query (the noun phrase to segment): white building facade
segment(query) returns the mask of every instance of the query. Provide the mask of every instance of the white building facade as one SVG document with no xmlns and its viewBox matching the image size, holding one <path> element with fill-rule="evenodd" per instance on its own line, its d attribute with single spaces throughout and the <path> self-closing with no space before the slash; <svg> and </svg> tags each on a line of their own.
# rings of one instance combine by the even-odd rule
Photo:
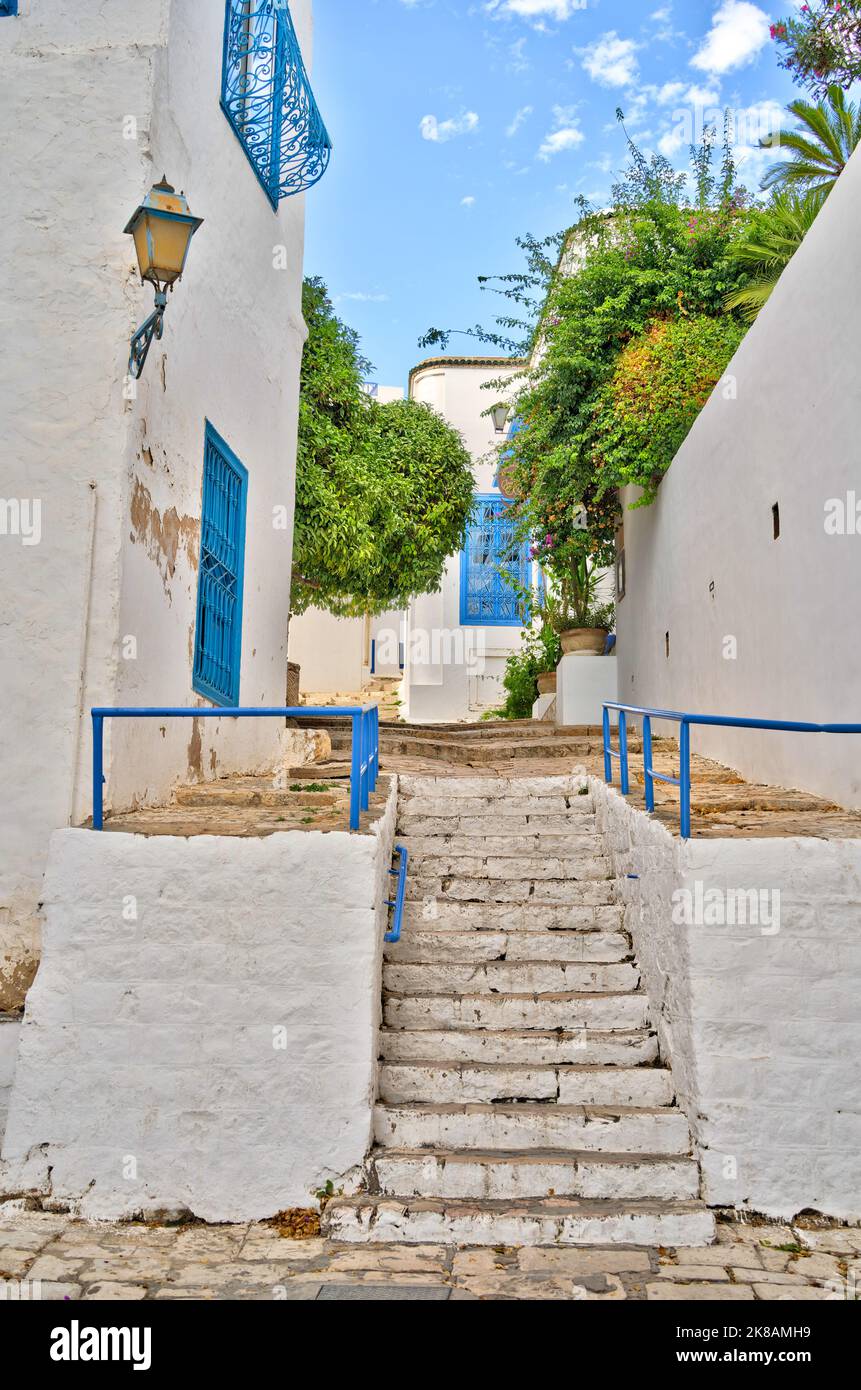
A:
<svg viewBox="0 0 861 1390">
<path fill-rule="evenodd" d="M 86 820 L 92 801 L 89 710 L 94 706 L 282 705 L 285 699 L 300 361 L 305 335 L 301 306 L 306 188 L 324 172 L 330 147 L 306 77 L 311 55 L 311 1 L 114 0 L 110 3 L 20 0 L 15 14 L 0 16 L 0 89 L 6 138 L 1 155 L 8 203 L 0 234 L 4 363 L 0 379 L 0 414 L 5 430 L 1 483 L 0 572 L 6 618 L 0 629 L 6 817 L 0 848 L 0 1012 L 19 1010 L 38 961 L 42 875 L 50 832 Z M 164 719 L 107 725 L 105 804 L 117 809 L 164 800 L 173 784 L 263 764 L 278 742 L 275 722 Z M 141 285 L 126 220 L 163 173 L 204 221 L 139 382 L 128 374 L 129 339 L 153 308 L 151 288 Z M 287 158 L 286 136 L 299 134 L 298 157 Z"/>
<path fill-rule="evenodd" d="M 501 572 L 528 589 L 534 578 L 528 543 L 516 541 L 509 503 L 496 485 L 499 468 L 498 446 L 504 441 L 488 411 L 514 396 L 514 379 L 524 364 L 515 358 L 444 358 L 422 361 L 410 374 L 410 398 L 429 405 L 460 433 L 474 461 L 475 505 L 465 549 L 447 563 L 440 592 L 417 597 L 410 607 L 406 647 L 405 712 L 410 722 L 465 722 L 499 706 L 504 698 L 502 680 L 508 655 L 520 648 L 523 627 L 517 593 Z"/>
</svg>

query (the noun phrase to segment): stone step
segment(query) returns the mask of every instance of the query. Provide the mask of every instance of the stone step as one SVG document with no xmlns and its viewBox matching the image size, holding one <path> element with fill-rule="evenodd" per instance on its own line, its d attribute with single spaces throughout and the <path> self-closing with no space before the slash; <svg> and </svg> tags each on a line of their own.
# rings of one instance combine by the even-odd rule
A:
<svg viewBox="0 0 861 1390">
<path fill-rule="evenodd" d="M 504 837 L 546 835 L 578 837 L 583 827 L 589 834 L 594 823 L 591 818 L 562 809 L 554 813 L 529 813 L 523 811 L 512 814 L 495 812 L 487 808 L 479 812 L 457 815 L 442 810 L 439 803 L 434 803 L 435 809 L 429 812 L 405 813 L 402 808 L 398 820 L 398 832 L 401 837 L 413 838 L 447 836 L 487 838 L 491 836 Z"/>
<path fill-rule="evenodd" d="M 602 904 L 558 905 L 526 904 L 491 904 L 448 901 L 439 903 L 432 897 L 422 902 L 406 902 L 404 912 L 404 929 L 419 927 L 437 932 L 497 932 L 528 934 L 575 931 L 586 932 L 620 929 L 624 923 L 624 906 L 615 901 L 615 886 L 609 883 L 591 888 L 588 895 L 610 899 Z"/>
<path fill-rule="evenodd" d="M 484 833 L 508 833 L 508 821 L 513 817 L 534 816 L 562 818 L 562 823 L 571 833 L 579 826 L 594 829 L 596 824 L 591 798 L 568 797 L 562 792 L 526 794 L 521 790 L 499 797 L 476 792 L 459 797 L 449 797 L 441 792 L 417 796 L 401 795 L 399 803 L 399 823 L 406 824 L 413 818 L 442 818 L 455 827 L 460 820 L 477 817 L 494 818 Z M 500 824 L 500 830 L 493 829 L 496 823 Z"/>
<path fill-rule="evenodd" d="M 526 1102 L 511 1104 L 428 1104 L 376 1105 L 374 1112 L 374 1139 L 382 1147 L 479 1149 L 488 1150 L 580 1149 L 590 1152 L 654 1153 L 688 1155 L 692 1146 L 686 1115 L 674 1108 L 597 1107 Z"/>
<path fill-rule="evenodd" d="M 437 965 L 450 962 L 539 961 L 546 962 L 613 963 L 625 961 L 631 954 L 629 939 L 621 933 L 590 931 L 522 932 L 430 931 L 407 928 L 399 943 L 385 947 L 385 959 L 398 963 L 430 963 Z"/>
<path fill-rule="evenodd" d="M 424 1062 L 420 1063 L 385 1063 L 380 1071 L 379 1099 L 387 1104 L 420 1103 L 461 1104 L 528 1100 L 554 1102 L 564 1106 L 629 1106 L 648 1109 L 671 1106 L 675 1095 L 671 1073 L 664 1069 L 570 1065 L 553 1068 L 520 1064 L 482 1064 Z"/>
<path fill-rule="evenodd" d="M 530 907 L 535 904 L 604 906 L 618 900 L 615 882 L 605 877 L 574 879 L 497 879 L 454 877 L 430 877 L 408 872 L 406 887 L 406 902 L 462 902 L 521 905 Z"/>
<path fill-rule="evenodd" d="M 571 993 L 539 996 L 493 995 L 475 994 L 424 996 L 392 994 L 384 999 L 385 1027 L 414 1030 L 439 1030 L 471 1028 L 513 1030 L 536 1029 L 543 1032 L 556 1027 L 572 1033 L 580 1029 L 595 1029 L 602 1032 L 646 1029 L 650 1023 L 648 999 L 644 993 L 596 994 Z"/>
<path fill-rule="evenodd" d="M 428 1152 L 379 1148 L 373 1150 L 367 1162 L 370 1190 L 384 1197 L 497 1201 L 517 1201 L 550 1198 L 635 1201 L 641 1200 L 690 1201 L 699 1195 L 699 1173 L 695 1159 L 657 1155 L 593 1154 L 578 1152 L 489 1153 L 456 1151 Z"/>
<path fill-rule="evenodd" d="M 639 986 L 640 972 L 632 963 L 592 964 L 528 961 L 480 962 L 476 964 L 448 963 L 387 963 L 383 969 L 383 988 L 391 993 L 420 995 L 424 994 L 461 996 L 465 994 L 536 995 L 574 993 L 614 993 L 635 992 Z"/>
<path fill-rule="evenodd" d="M 412 873 L 419 879 L 455 878 L 463 880 L 541 881 L 545 880 L 606 881 L 612 876 L 611 861 L 607 855 L 585 852 L 560 858 L 542 855 L 518 856 L 482 856 L 478 854 L 455 856 L 442 852 L 412 856 Z"/>
<path fill-rule="evenodd" d="M 608 1245 L 682 1247 L 707 1245 L 715 1240 L 715 1218 L 706 1206 L 696 1202 L 587 1202 L 554 1197 L 530 1202 L 462 1203 L 440 1199 L 416 1199 L 407 1203 L 385 1198 L 364 1196 L 334 1199 L 326 1208 L 323 1232 L 334 1240 L 348 1242 L 404 1242 L 412 1244 L 455 1244 L 469 1246 L 573 1246 Z"/>
<path fill-rule="evenodd" d="M 458 768 L 515 763 L 525 760 L 554 760 L 569 764 L 602 755 L 603 745 L 599 739 L 559 737 L 555 732 L 549 735 L 544 725 L 543 736 L 524 740 L 455 739 L 440 737 L 431 745 L 425 740 L 387 730 L 382 739 L 382 752 L 390 755 L 424 757 L 432 756 L 435 760 Z M 629 751 L 632 757 L 641 751 L 636 744 L 630 744 Z"/>
<path fill-rule="evenodd" d="M 652 1065 L 657 1061 L 659 1052 L 656 1035 L 649 1029 L 631 1029 L 627 1031 L 601 1032 L 584 1028 L 575 1031 L 507 1030 L 490 1030 L 469 1028 L 434 1031 L 430 1029 L 404 1030 L 383 1028 L 380 1034 L 380 1054 L 385 1062 L 420 1062 L 443 1057 L 455 1062 L 497 1064 L 527 1064 L 539 1067 L 571 1064 L 630 1067 Z"/>
<path fill-rule="evenodd" d="M 415 862 L 429 859 L 470 858 L 542 859 L 547 858 L 576 861 L 583 857 L 604 857 L 604 839 L 595 831 L 581 832 L 578 820 L 568 834 L 494 834 L 475 836 L 446 833 L 430 836 L 411 836 L 402 834 L 398 837 Z"/>
</svg>

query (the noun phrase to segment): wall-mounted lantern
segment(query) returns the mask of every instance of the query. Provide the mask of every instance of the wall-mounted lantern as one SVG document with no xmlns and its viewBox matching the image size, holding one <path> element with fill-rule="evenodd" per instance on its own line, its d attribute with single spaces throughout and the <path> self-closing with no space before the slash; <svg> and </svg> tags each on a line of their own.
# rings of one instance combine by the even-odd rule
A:
<svg viewBox="0 0 861 1390">
<path fill-rule="evenodd" d="M 500 435 L 504 435 L 509 420 L 510 408 L 508 405 L 499 405 L 492 409 L 491 416 L 496 434 Z"/>
<path fill-rule="evenodd" d="M 154 185 L 130 220 L 124 232 L 133 236 L 142 282 L 150 282 L 155 288 L 155 310 L 132 338 L 129 372 L 136 379 L 141 375 L 153 338 L 162 339 L 163 319 L 167 301 L 167 291 L 183 274 L 191 239 L 204 220 L 191 215 L 188 203 L 183 193 L 178 194 L 163 175 L 162 181 Z"/>
</svg>

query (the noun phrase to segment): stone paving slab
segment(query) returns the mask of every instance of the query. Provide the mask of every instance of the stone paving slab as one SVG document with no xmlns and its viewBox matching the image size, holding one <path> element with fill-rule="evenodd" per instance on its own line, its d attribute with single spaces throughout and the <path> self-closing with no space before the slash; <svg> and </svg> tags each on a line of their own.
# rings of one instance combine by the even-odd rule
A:
<svg viewBox="0 0 861 1390">
<path fill-rule="evenodd" d="M 507 1247 L 474 1247 L 341 1244 L 320 1238 L 290 1240 L 272 1223 L 232 1226 L 164 1226 L 81 1222 L 70 1216 L 18 1209 L 18 1203 L 0 1201 L 0 1301 L 8 1284 L 16 1298 L 22 1281 L 41 1280 L 41 1299 L 99 1301 L 189 1300 L 194 1301 L 445 1301 L 452 1299 L 532 1301 L 861 1301 L 861 1230 L 809 1218 L 793 1225 L 719 1221 L 717 1244 L 703 1249 Z"/>
</svg>

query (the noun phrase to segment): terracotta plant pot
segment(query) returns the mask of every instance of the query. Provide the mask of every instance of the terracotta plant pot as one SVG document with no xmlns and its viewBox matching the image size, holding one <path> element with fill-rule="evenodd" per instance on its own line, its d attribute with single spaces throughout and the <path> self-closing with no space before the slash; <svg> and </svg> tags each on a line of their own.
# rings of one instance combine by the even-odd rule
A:
<svg viewBox="0 0 861 1390">
<path fill-rule="evenodd" d="M 555 694 L 557 691 L 557 674 L 555 671 L 539 674 L 537 680 L 539 695 L 544 695 Z"/>
<path fill-rule="evenodd" d="M 607 630 L 600 628 L 579 628 L 569 630 L 561 634 L 561 643 L 564 654 L 593 655 L 603 655 L 608 634 Z"/>
</svg>

